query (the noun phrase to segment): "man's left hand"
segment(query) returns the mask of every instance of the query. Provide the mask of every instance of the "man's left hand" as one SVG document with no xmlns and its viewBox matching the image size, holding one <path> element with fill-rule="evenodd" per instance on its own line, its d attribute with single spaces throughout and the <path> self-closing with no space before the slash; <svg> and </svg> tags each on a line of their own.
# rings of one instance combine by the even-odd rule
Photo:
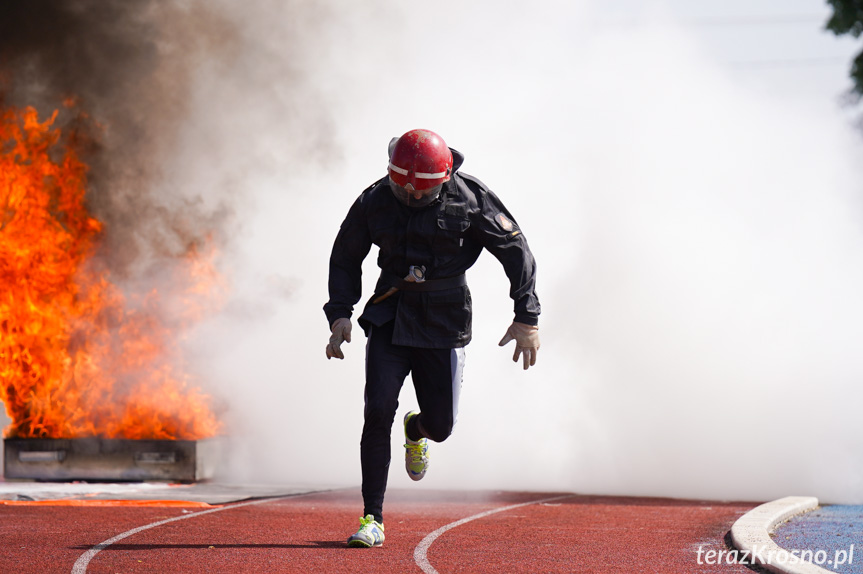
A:
<svg viewBox="0 0 863 574">
<path fill-rule="evenodd" d="M 504 346 L 509 342 L 515 340 L 516 344 L 513 361 L 517 363 L 519 355 L 522 355 L 524 369 L 526 370 L 531 366 L 535 365 L 540 344 L 538 330 L 538 326 L 530 325 L 518 322 L 513 322 L 500 342 L 498 346 Z"/>
</svg>

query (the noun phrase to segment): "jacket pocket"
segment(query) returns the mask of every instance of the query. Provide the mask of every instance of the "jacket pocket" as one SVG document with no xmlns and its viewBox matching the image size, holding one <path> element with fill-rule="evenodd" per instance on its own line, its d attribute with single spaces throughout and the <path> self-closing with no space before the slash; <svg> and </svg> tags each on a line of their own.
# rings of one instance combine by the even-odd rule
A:
<svg viewBox="0 0 863 574">
<path fill-rule="evenodd" d="M 442 216 L 437 219 L 438 234 L 437 232 L 437 247 L 441 252 L 449 254 L 454 254 L 458 252 L 463 243 L 464 234 L 470 228 L 470 220 L 463 217 Z"/>
<path fill-rule="evenodd" d="M 425 326 L 445 338 L 462 337 L 469 327 L 471 314 L 470 293 L 466 285 L 458 288 L 423 293 Z"/>
</svg>

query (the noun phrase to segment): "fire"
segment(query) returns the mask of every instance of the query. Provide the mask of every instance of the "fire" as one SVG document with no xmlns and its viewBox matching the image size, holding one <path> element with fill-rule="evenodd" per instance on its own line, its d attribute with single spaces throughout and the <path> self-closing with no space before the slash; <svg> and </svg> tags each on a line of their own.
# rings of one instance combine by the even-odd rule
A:
<svg viewBox="0 0 863 574">
<path fill-rule="evenodd" d="M 126 297 L 95 258 L 105 227 L 86 209 L 87 167 L 76 152 L 75 134 L 65 137 L 54 125 L 58 112 L 41 123 L 35 109 L 0 108 L 0 397 L 13 421 L 4 434 L 11 438 L 73 438 L 89 436 L 140 439 L 199 439 L 217 434 L 221 427 L 210 406 L 210 398 L 192 385 L 188 375 L 177 373 L 175 325 L 193 317 L 172 317 L 171 327 L 160 316 L 160 293 L 154 289 L 142 297 Z M 183 264 L 183 309 L 194 309 L 219 280 L 211 261 L 192 245 Z"/>
</svg>

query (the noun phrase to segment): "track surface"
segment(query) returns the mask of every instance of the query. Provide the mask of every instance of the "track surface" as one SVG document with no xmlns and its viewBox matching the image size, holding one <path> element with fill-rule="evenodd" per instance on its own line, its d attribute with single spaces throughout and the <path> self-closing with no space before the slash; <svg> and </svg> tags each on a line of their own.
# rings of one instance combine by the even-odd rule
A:
<svg viewBox="0 0 863 574">
<path fill-rule="evenodd" d="M 535 572 L 539 573 L 606 572 L 649 573 L 752 572 L 743 565 L 710 565 L 697 563 L 697 550 L 727 550 L 724 538 L 734 521 L 757 504 L 582 496 L 559 493 L 491 493 L 413 490 L 389 492 L 385 512 L 387 538 L 383 548 L 348 549 L 344 540 L 359 526 L 360 496 L 358 490 L 343 490 L 225 505 L 210 513 L 200 507 L 104 506 L 0 506 L 0 572 L 43 573 L 115 573 L 282 572 L 409 573 L 413 572 L 470 573 Z M 104 547 L 96 546 L 123 534 L 128 535 Z"/>
</svg>

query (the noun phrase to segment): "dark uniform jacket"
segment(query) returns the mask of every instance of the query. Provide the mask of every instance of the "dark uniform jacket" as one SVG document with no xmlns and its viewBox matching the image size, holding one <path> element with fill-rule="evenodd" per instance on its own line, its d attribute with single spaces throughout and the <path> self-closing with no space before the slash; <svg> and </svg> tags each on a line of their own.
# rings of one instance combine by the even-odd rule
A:
<svg viewBox="0 0 863 574">
<path fill-rule="evenodd" d="M 395 320 L 392 344 L 428 348 L 453 348 L 465 346 L 471 339 L 471 294 L 466 284 L 443 289 L 417 292 L 401 289 L 378 303 L 373 302 L 394 285 L 393 279 L 405 278 L 411 265 L 425 266 L 427 283 L 432 286 L 434 280 L 459 276 L 475 263 L 484 247 L 502 263 L 511 286 L 510 295 L 514 301 L 515 321 L 537 325 L 541 307 L 535 291 L 536 264 L 523 233 L 496 195 L 477 179 L 457 171 L 465 159 L 460 152 L 452 150 L 454 161 L 452 178 L 444 184 L 438 200 L 426 207 L 411 209 L 394 198 L 386 176 L 363 191 L 351 208 L 339 231 L 332 250 L 329 269 L 329 300 L 323 307 L 330 325 L 338 318 L 351 318 L 353 306 L 360 300 L 362 263 L 373 244 L 379 246 L 378 265 L 383 271 L 359 321 L 367 335 L 370 328 Z"/>
</svg>

